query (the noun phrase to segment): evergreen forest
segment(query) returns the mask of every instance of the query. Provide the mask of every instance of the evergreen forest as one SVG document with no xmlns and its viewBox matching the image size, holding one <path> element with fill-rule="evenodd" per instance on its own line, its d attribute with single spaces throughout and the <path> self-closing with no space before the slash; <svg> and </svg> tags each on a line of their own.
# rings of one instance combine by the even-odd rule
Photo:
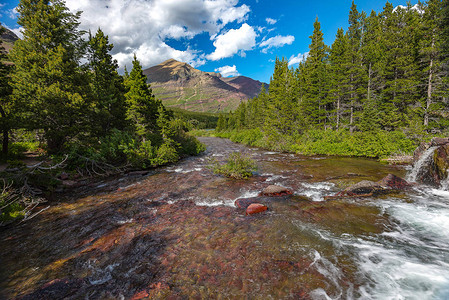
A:
<svg viewBox="0 0 449 300">
<path fill-rule="evenodd" d="M 314 21 L 308 55 L 296 68 L 290 68 L 286 58 L 276 58 L 275 66 L 268 90 L 263 89 L 258 97 L 240 105 L 231 116 L 220 116 L 217 127 L 218 135 L 248 144 L 308 154 L 321 154 L 382 157 L 394 154 L 410 153 L 428 135 L 447 135 L 449 123 L 448 82 L 449 28 L 449 1 L 431 0 L 424 3 L 395 8 L 387 1 L 382 12 L 360 13 L 353 1 L 349 14 L 349 27 L 346 31 L 340 27 L 331 46 L 325 45 L 318 18 Z"/>
<path fill-rule="evenodd" d="M 72 14 L 61 0 L 38 1 L 30 0 L 22 0 L 18 7 L 18 24 L 23 27 L 23 39 L 17 41 L 8 57 L 2 50 L 0 81 L 1 79 L 1 100 L 0 105 L 3 148 L 3 158 L 14 159 L 16 144 L 10 149 L 10 140 L 24 132 L 33 133 L 27 144 L 38 141 L 42 150 L 51 155 L 67 155 L 71 164 L 81 164 L 93 160 L 115 165 L 120 164 L 128 164 L 138 167 L 149 167 L 177 161 L 180 156 L 198 154 L 204 147 L 192 137 L 185 134 L 189 124 L 177 118 L 155 98 L 142 71 L 142 67 L 135 55 L 131 72 L 125 72 L 124 76 L 119 75 L 117 61 L 112 58 L 111 51 L 113 47 L 102 30 L 98 29 L 96 33 L 84 32 L 79 29 L 80 13 Z"/>
</svg>

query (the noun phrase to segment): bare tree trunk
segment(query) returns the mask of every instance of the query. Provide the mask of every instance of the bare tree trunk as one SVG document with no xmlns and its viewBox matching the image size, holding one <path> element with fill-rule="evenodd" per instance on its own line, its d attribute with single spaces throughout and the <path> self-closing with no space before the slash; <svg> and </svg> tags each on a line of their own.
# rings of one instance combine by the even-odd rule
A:
<svg viewBox="0 0 449 300">
<path fill-rule="evenodd" d="M 368 102 L 370 101 L 371 89 L 371 83 L 372 67 L 371 63 L 370 61 L 369 67 L 369 71 L 368 76 L 369 74 L 368 81 L 367 98 Z"/>
<path fill-rule="evenodd" d="M 338 98 L 337 103 L 337 119 L 336 124 L 337 122 L 336 126 L 338 131 L 340 124 L 340 104 L 341 100 L 339 96 Z"/>
<path fill-rule="evenodd" d="M 424 118 L 424 126 L 428 126 L 429 122 L 429 109 L 431 104 L 432 96 L 432 87 L 433 67 L 433 54 L 431 54 L 430 64 L 429 69 L 428 86 L 427 91 L 427 96 L 425 113 Z M 434 47 L 434 37 L 432 40 L 432 50 Z"/>
</svg>

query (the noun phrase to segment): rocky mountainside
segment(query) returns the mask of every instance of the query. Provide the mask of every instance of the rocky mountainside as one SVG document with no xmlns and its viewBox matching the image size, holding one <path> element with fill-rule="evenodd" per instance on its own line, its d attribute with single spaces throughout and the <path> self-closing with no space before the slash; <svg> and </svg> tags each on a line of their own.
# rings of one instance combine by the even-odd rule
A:
<svg viewBox="0 0 449 300">
<path fill-rule="evenodd" d="M 254 97 L 259 93 L 263 83 L 243 76 L 224 78 L 218 73 L 200 71 L 185 63 L 170 59 L 158 65 L 144 70 L 143 73 L 146 75 L 156 97 L 163 101 L 164 105 L 171 107 L 175 107 L 191 111 L 204 112 L 228 112 L 234 110 L 241 102 Z"/>
<path fill-rule="evenodd" d="M 0 38 L 2 41 L 3 42 L 2 45 L 5 49 L 8 54 L 9 52 L 13 46 L 14 43 L 19 39 L 16 34 L 7 28 L 2 26 L 5 30 L 1 35 Z"/>
</svg>

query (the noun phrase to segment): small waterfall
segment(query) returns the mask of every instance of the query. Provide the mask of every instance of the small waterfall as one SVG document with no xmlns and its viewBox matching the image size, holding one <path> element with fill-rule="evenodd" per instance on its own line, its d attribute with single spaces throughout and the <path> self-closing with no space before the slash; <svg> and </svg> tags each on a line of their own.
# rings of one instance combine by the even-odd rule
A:
<svg viewBox="0 0 449 300">
<path fill-rule="evenodd" d="M 407 180 L 410 182 L 416 182 L 419 172 L 422 168 L 423 166 L 427 166 L 434 151 L 438 148 L 437 146 L 433 146 L 426 150 L 421 156 L 418 161 L 414 164 L 413 168 L 410 173 L 409 175 L 408 173 Z"/>
<path fill-rule="evenodd" d="M 441 189 L 445 191 L 449 191 L 449 174 L 448 175 L 446 178 L 447 179 L 442 180 L 441 183 Z M 447 172 L 449 173 L 449 171 Z"/>
</svg>

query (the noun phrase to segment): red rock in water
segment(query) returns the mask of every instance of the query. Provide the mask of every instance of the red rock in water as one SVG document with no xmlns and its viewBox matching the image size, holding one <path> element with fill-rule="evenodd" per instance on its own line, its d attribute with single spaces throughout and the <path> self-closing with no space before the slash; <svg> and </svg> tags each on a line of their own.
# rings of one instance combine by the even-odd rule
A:
<svg viewBox="0 0 449 300">
<path fill-rule="evenodd" d="M 249 205 L 247 209 L 246 210 L 246 215 L 249 215 L 259 213 L 267 210 L 267 207 L 265 205 L 258 203 L 254 203 L 250 205 Z"/>
<path fill-rule="evenodd" d="M 388 174 L 386 177 L 381 180 L 377 182 L 377 184 L 383 187 L 385 187 L 398 190 L 402 190 L 407 188 L 411 185 L 405 180 L 392 174 Z"/>
</svg>

